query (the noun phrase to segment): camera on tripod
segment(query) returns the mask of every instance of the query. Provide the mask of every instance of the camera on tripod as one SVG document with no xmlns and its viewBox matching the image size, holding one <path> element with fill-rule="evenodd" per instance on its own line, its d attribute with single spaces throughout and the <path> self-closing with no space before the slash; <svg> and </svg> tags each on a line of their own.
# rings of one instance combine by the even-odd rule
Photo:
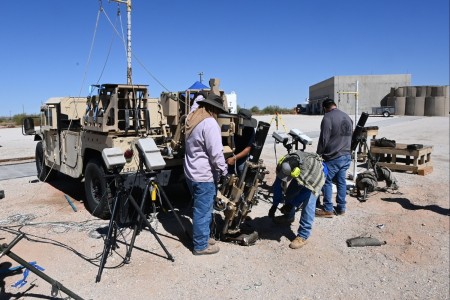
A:
<svg viewBox="0 0 450 300">
<path fill-rule="evenodd" d="M 104 148 L 102 151 L 102 157 L 105 164 L 106 168 L 114 173 L 120 173 L 126 163 L 126 162 L 125 158 L 121 149 L 117 148 Z"/>
<path fill-rule="evenodd" d="M 159 150 L 154 140 L 149 138 L 142 138 L 137 141 L 135 145 L 139 152 L 140 156 L 141 163 L 146 166 L 146 170 L 152 172 L 163 169 L 165 167 L 166 163 Z M 104 162 L 107 169 L 115 174 L 120 173 L 126 163 L 126 159 L 125 158 L 122 150 L 118 148 L 105 148 L 102 152 L 102 157 Z"/>
<path fill-rule="evenodd" d="M 167 165 L 159 150 L 154 140 L 150 138 L 145 139 L 139 139 L 136 145 L 140 155 L 140 159 L 144 161 L 143 162 L 147 170 L 152 172 L 163 169 Z"/>
<path fill-rule="evenodd" d="M 137 187 L 134 185 L 126 187 L 124 183 L 130 174 L 120 174 L 126 162 L 122 149 L 116 148 L 107 148 L 102 151 L 102 157 L 107 169 L 114 174 L 114 184 L 111 188 L 115 195 L 112 205 L 112 212 L 104 247 L 96 280 L 96 282 L 99 282 L 108 256 L 111 251 L 116 248 L 117 232 L 119 227 L 123 227 L 124 224 L 133 228 L 133 234 L 124 261 L 126 263 L 130 262 L 131 254 L 135 240 L 139 232 L 144 228 L 148 228 L 163 249 L 167 255 L 168 259 L 174 261 L 173 257 L 168 251 L 153 228 L 144 212 L 144 204 L 147 203 L 146 198 L 151 193 L 151 201 L 154 208 L 157 195 L 162 205 L 162 200 L 164 200 L 175 216 L 180 226 L 188 238 L 191 238 L 169 201 L 164 191 L 159 185 L 156 175 L 165 167 L 166 163 L 153 139 L 149 138 L 141 138 L 134 144 L 139 153 L 139 169 L 142 171 L 133 175 L 141 178 L 145 185 L 144 189 L 140 196 L 141 200 L 139 205 L 134 198 L 133 189 Z"/>
<path fill-rule="evenodd" d="M 292 150 L 293 146 L 297 151 L 298 149 L 298 145 L 299 143 L 303 145 L 302 151 L 304 151 L 307 145 L 311 145 L 312 143 L 312 139 L 307 135 L 298 129 L 292 129 L 287 133 L 279 131 L 274 131 L 272 135 L 273 138 L 275 138 L 276 143 L 282 143 L 285 148 L 287 149 L 288 153 Z"/>
<path fill-rule="evenodd" d="M 150 194 L 143 192 L 150 181 L 157 182 L 156 177 L 160 175 L 160 170 L 164 168 L 166 163 L 153 139 L 149 138 L 142 138 L 136 141 L 135 146 L 139 154 L 139 170 L 136 174 L 121 173 L 127 162 L 122 149 L 118 148 L 105 148 L 102 152 L 102 157 L 107 170 L 113 174 L 108 176 L 115 178 L 111 182 L 109 189 L 114 196 L 121 195 L 114 201 L 117 201 L 117 211 L 115 215 L 115 220 L 120 227 L 129 227 L 134 225 L 138 215 L 136 211 L 131 205 L 129 200 L 131 196 L 136 199 L 144 213 L 155 212 L 156 208 L 154 201 L 145 201 L 145 199 Z M 153 191 L 153 185 L 149 188 Z"/>
</svg>

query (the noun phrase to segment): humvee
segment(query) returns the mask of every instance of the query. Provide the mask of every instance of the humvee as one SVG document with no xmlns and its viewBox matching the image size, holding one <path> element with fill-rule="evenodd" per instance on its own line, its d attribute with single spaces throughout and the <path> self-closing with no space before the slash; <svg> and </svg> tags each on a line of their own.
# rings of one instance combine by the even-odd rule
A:
<svg viewBox="0 0 450 300">
<path fill-rule="evenodd" d="M 204 90 L 190 90 L 178 92 L 164 92 L 157 98 L 149 98 L 148 85 L 104 84 L 92 86 L 92 93 L 87 97 L 60 97 L 48 99 L 40 110 L 40 127 L 35 131 L 33 119 L 25 119 L 23 125 L 25 134 L 34 135 L 34 140 L 38 142 L 35 149 L 37 176 L 42 181 L 51 181 L 59 173 L 84 180 L 86 209 L 94 216 L 105 219 L 110 216 L 110 202 L 114 196 L 109 184 L 108 171 L 102 159 L 102 150 L 106 148 L 117 148 L 121 149 L 127 162 L 121 171 L 128 187 L 145 186 L 144 179 L 138 172 L 139 161 L 136 143 L 139 139 L 148 138 L 153 139 L 166 163 L 166 167 L 157 174 L 158 180 L 163 187 L 178 185 L 185 188 L 185 182 L 183 169 L 184 147 L 184 119 L 189 111 L 193 100 L 200 91 L 206 94 L 214 92 L 225 100 L 225 93 L 218 89 L 218 79 L 210 79 L 211 88 Z M 225 115 L 220 118 L 222 123 L 233 123 L 236 115 Z M 222 136 L 229 138 L 233 126 L 223 126 Z M 230 156 L 234 150 L 230 147 L 224 147 L 225 154 Z"/>
</svg>

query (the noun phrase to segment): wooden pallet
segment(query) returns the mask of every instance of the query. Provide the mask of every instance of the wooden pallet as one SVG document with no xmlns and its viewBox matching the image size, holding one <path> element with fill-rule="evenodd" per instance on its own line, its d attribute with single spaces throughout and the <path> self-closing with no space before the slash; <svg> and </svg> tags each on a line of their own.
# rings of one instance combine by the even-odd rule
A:
<svg viewBox="0 0 450 300">
<path fill-rule="evenodd" d="M 433 147 L 424 145 L 422 149 L 412 150 L 407 149 L 407 144 L 397 144 L 395 148 L 391 147 L 378 147 L 374 145 L 374 141 L 371 142 L 370 151 L 373 156 L 378 162 L 378 166 L 385 166 L 392 170 L 411 172 L 414 174 L 426 175 L 432 172 L 433 168 L 432 169 L 431 155 Z"/>
</svg>

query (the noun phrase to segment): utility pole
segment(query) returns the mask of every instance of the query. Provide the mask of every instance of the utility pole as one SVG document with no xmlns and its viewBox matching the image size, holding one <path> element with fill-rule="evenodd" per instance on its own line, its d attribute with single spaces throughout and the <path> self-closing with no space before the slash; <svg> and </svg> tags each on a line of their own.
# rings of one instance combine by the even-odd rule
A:
<svg viewBox="0 0 450 300">
<path fill-rule="evenodd" d="M 356 91 L 353 92 L 349 91 L 338 91 L 338 94 L 351 94 L 355 95 L 355 114 L 353 128 L 354 130 L 356 127 L 356 125 L 358 121 L 358 117 L 359 91 L 359 82 L 357 79 L 356 84 Z M 354 158 L 353 159 L 353 178 L 352 178 L 355 183 L 356 179 L 356 175 L 357 153 L 356 149 L 355 148 L 355 153 L 353 153 Z"/>
<path fill-rule="evenodd" d="M 132 84 L 132 70 L 131 57 L 132 57 L 131 50 L 131 0 L 111 0 L 113 1 L 122 4 L 126 4 L 127 8 L 127 84 L 130 85 Z"/>
<path fill-rule="evenodd" d="M 197 74 L 200 76 L 200 83 L 202 83 L 202 77 L 204 74 L 205 73 L 201 72 Z"/>
</svg>

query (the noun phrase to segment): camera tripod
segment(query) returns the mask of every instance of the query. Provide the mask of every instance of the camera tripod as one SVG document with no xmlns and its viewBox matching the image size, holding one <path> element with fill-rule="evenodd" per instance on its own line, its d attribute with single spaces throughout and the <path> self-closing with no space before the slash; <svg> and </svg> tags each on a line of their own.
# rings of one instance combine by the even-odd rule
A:
<svg viewBox="0 0 450 300">
<path fill-rule="evenodd" d="M 188 238 L 188 239 L 192 239 L 183 225 L 178 215 L 174 210 L 164 191 L 160 186 L 156 178 L 156 173 L 145 174 L 147 180 L 140 207 L 136 202 L 131 193 L 127 193 L 123 183 L 123 179 L 118 170 L 115 170 L 115 182 L 117 190 L 116 196 L 113 202 L 113 208 L 108 230 L 102 255 L 96 280 L 96 282 L 100 282 L 103 269 L 110 251 L 116 247 L 119 212 L 119 202 L 123 203 L 127 201 L 131 204 L 133 208 L 138 214 L 133 230 L 133 235 L 128 250 L 124 259 L 124 263 L 129 263 L 137 234 L 141 230 L 143 226 L 148 228 L 160 245 L 166 254 L 169 260 L 174 261 L 174 259 L 160 239 L 156 232 L 147 219 L 143 211 L 146 195 L 151 191 L 154 196 L 159 193 L 160 201 L 162 197 L 174 214 L 179 224 Z"/>
<path fill-rule="evenodd" d="M 269 126 L 271 125 L 274 120 L 275 122 L 276 130 L 278 130 L 278 123 L 279 121 L 282 125 L 286 133 L 287 131 L 286 127 L 282 120 L 281 115 L 278 114 L 278 112 L 275 112 L 275 116 L 273 116 L 269 124 Z"/>
</svg>

